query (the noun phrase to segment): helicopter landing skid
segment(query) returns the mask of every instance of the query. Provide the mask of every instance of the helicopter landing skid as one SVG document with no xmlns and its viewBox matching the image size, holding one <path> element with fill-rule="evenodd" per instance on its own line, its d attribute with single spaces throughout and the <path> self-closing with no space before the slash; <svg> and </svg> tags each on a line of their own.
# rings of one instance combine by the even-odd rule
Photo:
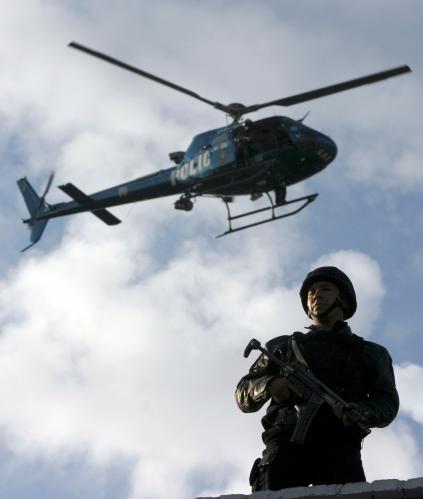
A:
<svg viewBox="0 0 423 499">
<path fill-rule="evenodd" d="M 280 204 L 276 204 L 268 192 L 265 192 L 270 202 L 270 206 L 263 208 L 239 214 L 240 215 L 232 215 L 230 209 L 229 205 L 225 198 L 221 197 L 226 206 L 228 214 L 228 230 L 216 237 L 216 239 L 232 233 L 270 222 L 293 215 L 301 211 L 309 204 L 315 200 L 318 195 L 317 193 L 294 199 Z M 232 226 L 232 221 L 237 220 L 244 217 L 248 217 L 263 212 L 268 211 L 271 210 L 271 215 L 269 218 L 234 228 Z M 276 216 L 275 209 L 291 204 L 301 202 L 303 201 L 300 207 L 288 213 Z"/>
</svg>

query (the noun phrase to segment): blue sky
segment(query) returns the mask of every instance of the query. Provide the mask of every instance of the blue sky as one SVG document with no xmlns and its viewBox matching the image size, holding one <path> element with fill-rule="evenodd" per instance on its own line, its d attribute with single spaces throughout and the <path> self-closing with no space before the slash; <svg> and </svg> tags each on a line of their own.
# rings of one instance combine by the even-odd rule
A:
<svg viewBox="0 0 423 499">
<path fill-rule="evenodd" d="M 4 235 L 0 258 L 0 396 L 5 403 L 0 414 L 0 470 L 2 498 L 89 497 L 95 499 L 180 498 L 248 492 L 247 478 L 252 461 L 261 453 L 260 414 L 244 415 L 235 407 L 233 388 L 250 365 L 241 355 L 251 336 L 263 341 L 308 325 L 297 294 L 304 275 L 317 264 L 335 264 L 349 273 L 358 291 L 358 312 L 350 323 L 356 333 L 387 346 L 393 358 L 401 401 L 400 415 L 387 430 L 375 430 L 365 443 L 363 455 L 368 479 L 419 477 L 423 461 L 423 404 L 419 395 L 423 376 L 420 297 L 423 274 L 422 228 L 423 155 L 421 29 L 423 6 L 419 1 L 207 1 L 47 2 L 45 0 L 1 2 L 0 144 L 3 180 L 0 186 L 0 227 Z M 319 191 L 318 200 L 296 217 L 216 240 L 214 236 L 225 229 L 225 206 L 210 199 L 199 200 L 191 213 L 175 212 L 171 197 L 112 210 L 124 223 L 109 228 L 88 214 L 50 222 L 40 244 L 21 255 L 29 235 L 20 221 L 27 213 L 14 182 L 25 174 L 40 192 L 52 170 L 57 173 L 47 201 L 58 202 L 65 196 L 54 186 L 69 180 L 88 193 L 170 166 L 167 152 L 186 149 L 195 133 L 226 125 L 226 116 L 206 105 L 67 48 L 72 40 L 109 54 L 221 102 L 264 102 L 405 64 L 412 66 L 411 74 L 285 109 L 269 107 L 250 118 L 278 115 L 300 118 L 309 110 L 306 124 L 330 136 L 338 145 L 338 157 L 324 172 L 290 189 L 287 198 Z M 239 209 L 248 202 L 236 200 Z"/>
</svg>

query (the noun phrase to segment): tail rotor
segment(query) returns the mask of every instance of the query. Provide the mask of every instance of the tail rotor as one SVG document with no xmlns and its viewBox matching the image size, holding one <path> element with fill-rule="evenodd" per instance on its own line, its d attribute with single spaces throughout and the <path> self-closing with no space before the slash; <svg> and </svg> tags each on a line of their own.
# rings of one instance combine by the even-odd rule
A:
<svg viewBox="0 0 423 499">
<path fill-rule="evenodd" d="M 49 205 L 46 203 L 45 202 L 45 198 L 51 187 L 55 174 L 55 173 L 56 172 L 52 171 L 48 178 L 46 186 L 44 191 L 40 198 L 40 203 L 39 208 L 40 210 L 43 204 Z"/>
</svg>

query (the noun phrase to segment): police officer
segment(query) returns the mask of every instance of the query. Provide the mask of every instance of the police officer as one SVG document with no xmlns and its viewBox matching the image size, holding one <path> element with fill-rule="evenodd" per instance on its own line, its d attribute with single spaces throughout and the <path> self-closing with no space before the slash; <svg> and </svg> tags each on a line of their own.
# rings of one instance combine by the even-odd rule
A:
<svg viewBox="0 0 423 499">
<path fill-rule="evenodd" d="M 297 332 L 275 338 L 266 344 L 267 350 L 285 361 L 297 361 L 308 365 L 314 375 L 336 392 L 349 403 L 347 409 L 339 405 L 332 410 L 326 403 L 320 407 L 309 429 L 304 444 L 292 443 L 290 439 L 302 408 L 302 401 L 289 390 L 285 379 L 280 377 L 277 367 L 263 354 L 255 362 L 247 375 L 242 378 L 236 389 L 236 398 L 239 408 L 244 412 L 256 412 L 270 399 L 266 414 L 262 419 L 263 430 L 262 437 L 265 447 L 262 457 L 256 460 L 250 474 L 250 484 L 253 490 L 278 490 L 289 487 L 366 481 L 361 460 L 362 431 L 348 419 L 348 409 L 353 408 L 360 412 L 363 423 L 368 427 L 385 427 L 394 419 L 398 411 L 399 401 L 396 389 L 391 357 L 384 347 L 353 334 L 345 321 L 355 313 L 357 305 L 355 290 L 348 276 L 337 268 L 328 266 L 317 268 L 308 274 L 300 290 L 301 304 L 312 322 L 306 333 Z"/>
</svg>

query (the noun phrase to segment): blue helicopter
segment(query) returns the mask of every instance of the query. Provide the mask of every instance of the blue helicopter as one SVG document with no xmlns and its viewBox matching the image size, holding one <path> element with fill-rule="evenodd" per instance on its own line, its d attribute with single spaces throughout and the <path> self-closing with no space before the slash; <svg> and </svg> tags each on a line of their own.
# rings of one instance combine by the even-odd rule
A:
<svg viewBox="0 0 423 499">
<path fill-rule="evenodd" d="M 175 166 L 87 195 L 72 183 L 67 183 L 58 187 L 73 200 L 55 204 L 48 204 L 45 199 L 53 180 L 53 173 L 49 178 L 43 194 L 39 196 L 25 177 L 17 182 L 31 216 L 23 221 L 31 229 L 30 244 L 21 251 L 29 248 L 39 241 L 49 219 L 85 212 L 90 212 L 108 225 L 115 225 L 122 222 L 106 208 L 171 195 L 180 195 L 174 204 L 175 209 L 186 211 L 192 210 L 195 197 L 210 196 L 222 199 L 227 209 L 228 228 L 219 237 L 296 214 L 317 198 L 317 193 L 286 201 L 287 187 L 318 173 L 334 160 L 338 149 L 331 138 L 304 125 L 303 119 L 297 120 L 281 116 L 274 116 L 254 121 L 242 118 L 247 114 L 271 106 L 289 106 L 379 81 L 412 71 L 407 65 L 277 100 L 246 106 L 240 103 L 224 104 L 207 99 L 192 91 L 72 41 L 68 46 L 188 95 L 226 113 L 233 120 L 230 125 L 201 133 L 195 136 L 187 150 L 173 152 L 168 155 Z M 230 204 L 234 196 L 249 195 L 252 202 L 265 195 L 269 202 L 268 206 L 234 215 L 231 211 Z M 295 209 L 281 214 L 277 209 L 293 204 Z M 262 212 L 267 218 L 251 222 L 255 215 Z M 234 220 L 241 220 L 241 225 L 233 227 Z"/>
</svg>

